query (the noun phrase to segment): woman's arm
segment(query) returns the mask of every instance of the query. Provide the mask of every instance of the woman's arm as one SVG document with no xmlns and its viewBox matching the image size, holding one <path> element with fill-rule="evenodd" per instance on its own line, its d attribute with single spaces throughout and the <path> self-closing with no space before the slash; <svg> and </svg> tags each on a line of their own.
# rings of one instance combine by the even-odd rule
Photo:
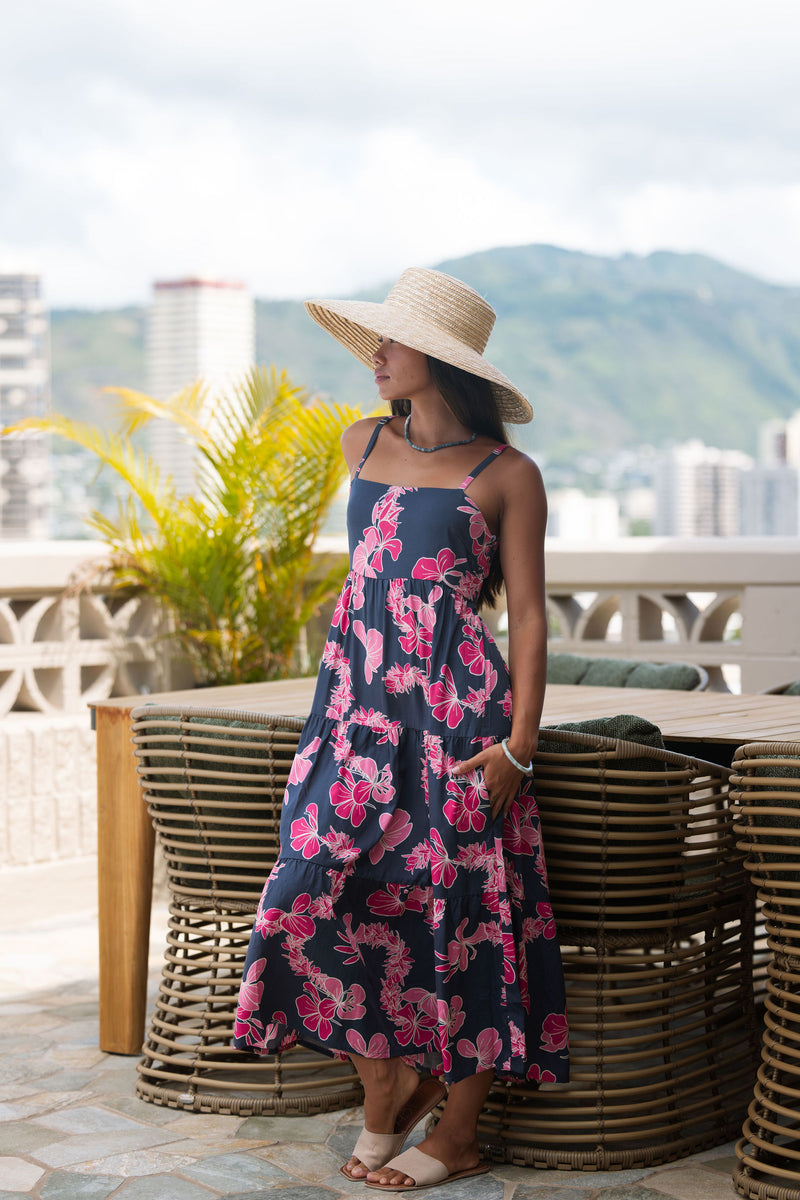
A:
<svg viewBox="0 0 800 1200">
<path fill-rule="evenodd" d="M 500 555 L 505 584 L 508 620 L 509 658 L 513 703 L 512 727 L 507 746 L 518 760 L 527 764 L 535 754 L 545 689 L 547 657 L 547 629 L 544 562 L 544 540 L 547 517 L 546 498 L 539 468 L 530 460 L 520 455 L 512 481 L 510 471 L 505 482 L 511 483 L 511 501 L 504 505 L 501 528 Z"/>
<path fill-rule="evenodd" d="M 538 467 L 523 454 L 515 454 L 502 472 L 502 493 L 499 535 L 501 560 L 507 600 L 510 669 L 513 711 L 508 747 L 512 755 L 526 766 L 536 750 L 546 679 L 547 629 L 544 570 L 544 543 L 547 509 L 544 487 Z M 518 792 L 522 775 L 506 756 L 500 745 L 494 745 L 457 767 L 454 773 L 465 774 L 477 767 L 483 767 L 493 817 L 508 809 Z"/>
</svg>

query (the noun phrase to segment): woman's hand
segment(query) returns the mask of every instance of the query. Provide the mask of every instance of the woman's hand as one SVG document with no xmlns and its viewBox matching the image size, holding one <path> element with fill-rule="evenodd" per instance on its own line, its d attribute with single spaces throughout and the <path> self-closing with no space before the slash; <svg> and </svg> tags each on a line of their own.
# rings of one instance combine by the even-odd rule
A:
<svg viewBox="0 0 800 1200">
<path fill-rule="evenodd" d="M 516 768 L 507 758 L 500 744 L 496 743 L 483 750 L 473 757 L 464 761 L 454 768 L 452 774 L 462 777 L 477 769 L 483 769 L 493 820 L 500 814 L 506 814 L 517 795 L 522 782 L 527 776 Z"/>
</svg>

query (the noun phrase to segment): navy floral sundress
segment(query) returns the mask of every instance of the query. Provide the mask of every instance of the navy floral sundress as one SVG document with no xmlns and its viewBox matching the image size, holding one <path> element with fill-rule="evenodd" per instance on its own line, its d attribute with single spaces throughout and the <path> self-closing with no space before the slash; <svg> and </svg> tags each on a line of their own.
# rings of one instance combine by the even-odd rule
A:
<svg viewBox="0 0 800 1200">
<path fill-rule="evenodd" d="M 492 1067 L 500 1077 L 559 1082 L 568 1079 L 567 1030 L 562 970 L 549 896 L 533 783 L 526 778 L 507 816 L 492 820 L 482 771 L 454 778 L 452 768 L 510 732 L 511 692 L 507 666 L 474 606 L 497 544 L 467 487 L 507 447 L 500 445 L 456 488 L 388 486 L 359 476 L 385 420 L 378 423 L 354 476 L 348 508 L 351 567 L 336 607 L 311 711 L 289 776 L 281 821 L 281 854 L 264 887 L 247 957 L 235 1027 L 236 1047 L 264 1055 L 300 1042 L 338 1055 L 403 1056 L 452 1082 Z"/>
</svg>

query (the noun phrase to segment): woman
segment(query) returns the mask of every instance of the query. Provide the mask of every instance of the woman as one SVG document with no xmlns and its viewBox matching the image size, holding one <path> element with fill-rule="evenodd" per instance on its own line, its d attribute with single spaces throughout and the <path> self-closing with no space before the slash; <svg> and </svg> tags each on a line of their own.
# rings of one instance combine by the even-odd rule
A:
<svg viewBox="0 0 800 1200">
<path fill-rule="evenodd" d="M 312 317 L 374 371 L 377 388 L 394 415 L 357 421 L 342 436 L 343 450 L 352 474 L 348 519 L 352 566 L 334 614 L 312 709 L 289 777 L 281 831 L 282 854 L 265 887 L 246 964 L 236 1028 L 238 1048 L 266 1053 L 300 1042 L 351 1058 L 365 1087 L 365 1126 L 343 1174 L 377 1188 L 401 1191 L 482 1172 L 476 1134 L 478 1117 L 494 1077 L 560 1082 L 567 1079 L 566 1022 L 560 959 L 551 915 L 531 773 L 545 684 L 546 648 L 543 555 L 546 504 L 540 473 L 528 457 L 506 445 L 503 421 L 528 421 L 533 413 L 525 397 L 482 356 L 495 313 L 473 289 L 439 272 L 410 268 L 381 303 L 311 300 L 306 306 Z M 505 584 L 508 608 L 510 674 L 476 608 Z M 395 1157 L 411 1127 L 444 1097 L 442 1077 L 449 1087 L 442 1117 L 420 1146 Z"/>
</svg>

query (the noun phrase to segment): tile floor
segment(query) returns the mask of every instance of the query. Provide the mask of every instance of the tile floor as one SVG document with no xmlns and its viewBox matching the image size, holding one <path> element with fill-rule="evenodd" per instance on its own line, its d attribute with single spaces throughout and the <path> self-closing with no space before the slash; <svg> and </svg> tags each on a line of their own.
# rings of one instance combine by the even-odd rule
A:
<svg viewBox="0 0 800 1200">
<path fill-rule="evenodd" d="M 101 1053 L 97 1044 L 96 919 L 92 862 L 63 867 L 21 869 L 0 873 L 0 1200 L 214 1200 L 319 1200 L 374 1195 L 337 1173 L 354 1142 L 361 1121 L 358 1108 L 319 1117 L 265 1118 L 192 1114 L 148 1104 L 135 1098 L 136 1059 Z M 735 1194 L 729 1177 L 734 1158 L 731 1144 L 658 1168 L 601 1173 L 553 1172 L 501 1166 L 480 1177 L 414 1192 L 422 1200 L 684 1200 L 730 1200 Z M 165 911 L 155 910 L 152 979 L 156 980 Z"/>
</svg>

